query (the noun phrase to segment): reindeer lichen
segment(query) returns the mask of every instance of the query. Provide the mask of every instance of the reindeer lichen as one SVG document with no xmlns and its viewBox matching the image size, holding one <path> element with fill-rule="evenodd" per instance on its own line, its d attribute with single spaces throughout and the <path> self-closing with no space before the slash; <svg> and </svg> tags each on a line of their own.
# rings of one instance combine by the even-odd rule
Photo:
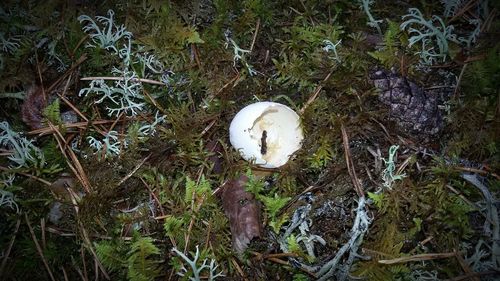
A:
<svg viewBox="0 0 500 281">
<path fill-rule="evenodd" d="M 96 21 L 87 15 L 82 15 L 77 18 L 82 23 L 88 23 L 83 27 L 83 31 L 90 34 L 89 35 L 93 43 L 93 44 L 90 43 L 86 46 L 90 47 L 94 47 L 98 46 L 104 49 L 112 50 L 118 53 L 118 50 L 116 45 L 119 40 L 123 38 L 128 39 L 132 38 L 132 33 L 126 30 L 125 25 L 116 25 L 113 18 L 114 14 L 114 10 L 108 10 L 108 17 L 102 16 L 96 16 Z M 103 24 L 103 27 L 99 26 Z"/>
<path fill-rule="evenodd" d="M 180 257 L 187 263 L 190 268 L 190 271 L 184 266 L 182 266 L 181 271 L 177 272 L 178 275 L 184 277 L 190 272 L 192 273 L 192 277 L 189 277 L 189 280 L 194 281 L 201 281 L 201 272 L 205 270 L 208 271 L 208 280 L 211 281 L 215 280 L 218 277 L 224 277 L 223 272 L 217 272 L 218 265 L 217 265 L 215 260 L 211 259 L 208 265 L 208 259 L 204 259 L 201 265 L 198 265 L 200 256 L 200 253 L 198 245 L 196 247 L 196 251 L 194 255 L 193 259 L 191 259 L 185 255 L 180 251 L 176 247 L 172 248 L 172 251 Z"/>
<path fill-rule="evenodd" d="M 440 62 L 444 62 L 449 54 L 449 48 L 448 41 L 457 41 L 455 33 L 453 34 L 454 27 L 451 25 L 446 26 L 442 18 L 434 14 L 429 21 L 425 19 L 421 11 L 416 8 L 410 8 L 408 14 L 402 16 L 402 19 L 406 19 L 400 26 L 401 30 L 407 30 L 411 36 L 409 39 L 409 47 L 411 47 L 415 44 L 420 42 L 421 48 L 417 53 L 420 57 L 423 64 L 430 65 Z"/>
<path fill-rule="evenodd" d="M 24 137 L 19 133 L 12 130 L 8 122 L 4 121 L 5 122 L 0 122 L 0 145 L 12 150 L 11 155 L 7 158 L 16 164 L 15 168 L 25 167 L 26 168 L 30 168 L 39 165 L 43 165 L 45 161 L 44 155 L 40 149 L 34 145 L 32 140 L 29 140 L 25 137 Z"/>
</svg>

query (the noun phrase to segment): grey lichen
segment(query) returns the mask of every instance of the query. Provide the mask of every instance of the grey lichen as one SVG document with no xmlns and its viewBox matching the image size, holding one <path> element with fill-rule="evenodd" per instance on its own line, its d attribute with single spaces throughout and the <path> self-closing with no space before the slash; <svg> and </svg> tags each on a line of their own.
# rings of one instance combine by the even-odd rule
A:
<svg viewBox="0 0 500 281">
<path fill-rule="evenodd" d="M 32 140 L 29 140 L 25 137 L 24 137 L 19 133 L 12 130 L 8 122 L 4 121 L 5 122 L 0 122 L 0 145 L 10 150 L 11 154 L 7 158 L 15 164 L 14 168 L 20 168 L 22 167 L 27 168 L 43 166 L 45 162 L 44 156 L 41 150 L 32 143 Z"/>
</svg>

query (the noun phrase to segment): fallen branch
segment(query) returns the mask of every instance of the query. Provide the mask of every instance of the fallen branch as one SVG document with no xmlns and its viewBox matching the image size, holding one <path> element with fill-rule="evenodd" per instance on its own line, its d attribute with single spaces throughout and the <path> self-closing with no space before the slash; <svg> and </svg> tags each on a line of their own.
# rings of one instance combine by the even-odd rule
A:
<svg viewBox="0 0 500 281">
<path fill-rule="evenodd" d="M 39 254 L 46 269 L 49 275 L 51 280 L 54 281 L 56 280 L 53 275 L 51 270 L 43 254 L 43 252 L 37 239 L 33 229 L 29 221 L 27 214 L 25 213 L 24 215 L 26 223 L 29 229 L 29 231 L 31 235 L 37 250 L 38 254 Z"/>
</svg>

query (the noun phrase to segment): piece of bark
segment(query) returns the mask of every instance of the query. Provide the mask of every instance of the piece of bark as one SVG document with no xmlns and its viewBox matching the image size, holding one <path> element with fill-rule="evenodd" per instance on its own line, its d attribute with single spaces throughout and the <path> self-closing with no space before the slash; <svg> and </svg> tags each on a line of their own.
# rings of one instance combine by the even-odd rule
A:
<svg viewBox="0 0 500 281">
<path fill-rule="evenodd" d="M 249 179 L 243 175 L 237 179 L 227 182 L 222 188 L 221 198 L 224 211 L 229 220 L 232 237 L 232 246 L 235 251 L 240 254 L 244 252 L 253 238 L 261 237 L 262 229 L 260 217 L 260 206 L 254 195 L 245 191 L 245 184 Z"/>
</svg>

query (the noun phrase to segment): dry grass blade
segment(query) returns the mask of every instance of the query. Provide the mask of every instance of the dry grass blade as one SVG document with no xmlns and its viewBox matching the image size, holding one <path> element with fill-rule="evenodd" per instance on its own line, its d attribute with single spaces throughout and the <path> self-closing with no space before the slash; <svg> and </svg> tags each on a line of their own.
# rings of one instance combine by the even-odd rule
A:
<svg viewBox="0 0 500 281">
<path fill-rule="evenodd" d="M 47 128 L 42 128 L 34 130 L 28 132 L 27 135 L 37 135 L 41 136 L 54 133 L 54 130 L 50 127 L 45 127 Z M 85 129 L 89 124 L 89 122 L 78 122 L 74 123 L 64 124 L 64 125 L 66 129 L 70 128 L 74 128 Z M 109 124 L 114 122 L 114 120 L 98 120 L 96 121 L 91 121 L 91 125 L 96 125 Z"/>
<path fill-rule="evenodd" d="M 250 48 L 250 51 L 254 51 L 253 50 L 257 37 L 260 27 L 260 18 L 258 18 L 257 21 L 255 31 L 253 36 L 252 41 Z"/>
<path fill-rule="evenodd" d="M 49 127 L 53 130 L 53 134 L 64 157 L 68 165 L 82 185 L 88 194 L 92 189 L 90 183 L 82 166 L 72 149 L 68 147 L 64 138 L 57 127 L 56 127 L 49 122 Z"/>
<path fill-rule="evenodd" d="M 53 83 L 52 84 L 47 90 L 46 92 L 50 93 L 51 92 L 67 77 L 81 64 L 87 59 L 87 55 L 85 54 L 83 54 L 71 67 L 70 69 L 69 69 Z"/>
<path fill-rule="evenodd" d="M 410 262 L 419 261 L 430 260 L 447 258 L 456 256 L 456 252 L 452 252 L 448 253 L 437 253 L 421 254 L 412 256 L 404 257 L 397 258 L 389 260 L 379 260 L 378 262 L 382 264 L 390 265 L 393 264 Z"/>
<path fill-rule="evenodd" d="M 120 182 L 118 182 L 117 186 L 120 186 L 122 184 L 140 169 L 145 162 L 150 158 L 151 154 L 150 154 L 144 158 L 138 165 L 136 165 L 132 171 L 120 180 Z"/>
<path fill-rule="evenodd" d="M 462 256 L 459 252 L 455 250 L 455 256 L 457 260 L 461 266 L 463 270 L 466 274 L 469 274 L 474 273 L 466 262 L 462 257 Z M 480 279 L 478 276 L 474 276 L 469 279 L 469 280 L 474 281 L 480 281 Z"/>
<path fill-rule="evenodd" d="M 449 21 L 449 22 L 453 22 L 454 21 L 460 17 L 475 6 L 476 6 L 477 2 L 479 2 L 479 0 L 471 0 L 463 6 Z"/>
<path fill-rule="evenodd" d="M 14 169 L 7 168 L 2 166 L 0 166 L 0 170 L 14 173 L 31 178 L 41 183 L 50 187 L 52 184 L 52 183 L 39 177 L 26 173 L 18 171 L 17 171 Z"/>
<path fill-rule="evenodd" d="M 308 106 L 315 101 L 318 96 L 320 92 L 323 88 L 323 85 L 319 84 L 313 93 L 303 106 L 300 111 L 300 114 L 303 114 Z M 322 81 L 321 83 L 323 83 L 327 81 L 333 73 L 335 71 L 333 70 L 332 69 Z"/>
<path fill-rule="evenodd" d="M 343 123 L 341 125 L 342 136 L 345 155 L 347 168 L 353 184 L 355 190 L 359 197 L 364 197 L 364 193 L 359 180 L 356 173 L 352 159 L 351 153 L 349 145 L 349 139 Z"/>
<path fill-rule="evenodd" d="M 25 212 L 24 217 L 25 217 L 25 221 L 29 229 L 31 235 L 36 247 L 37 251 L 40 256 L 45 267 L 49 275 L 51 280 L 53 281 L 57 280 L 54 277 L 52 272 L 43 254 L 43 252 L 37 239 L 33 229 L 29 221 L 27 214 Z"/>
</svg>

